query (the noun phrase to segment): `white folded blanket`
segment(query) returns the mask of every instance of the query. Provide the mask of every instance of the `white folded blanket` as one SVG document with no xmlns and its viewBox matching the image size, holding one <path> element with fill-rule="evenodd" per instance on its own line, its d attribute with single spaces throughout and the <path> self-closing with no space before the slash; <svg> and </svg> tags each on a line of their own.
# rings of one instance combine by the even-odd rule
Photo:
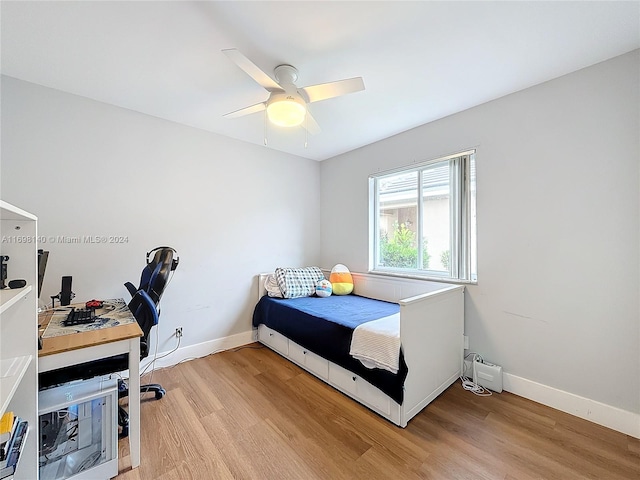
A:
<svg viewBox="0 0 640 480">
<path fill-rule="evenodd" d="M 399 329 L 400 314 L 398 313 L 390 316 L 364 323 L 355 328 L 352 338 L 350 350 L 350 355 L 359 360 L 368 368 L 380 368 L 385 369 L 393 373 L 397 373 L 399 368 L 400 340 L 400 333 Z"/>
</svg>

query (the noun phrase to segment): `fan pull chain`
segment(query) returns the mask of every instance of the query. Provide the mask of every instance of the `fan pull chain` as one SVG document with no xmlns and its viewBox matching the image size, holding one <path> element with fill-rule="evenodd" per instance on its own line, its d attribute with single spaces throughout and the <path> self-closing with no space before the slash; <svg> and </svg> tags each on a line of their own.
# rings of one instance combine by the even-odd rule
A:
<svg viewBox="0 0 640 480">
<path fill-rule="evenodd" d="M 307 109 L 307 113 L 305 116 L 305 137 L 304 148 L 306 149 L 308 145 L 308 111 Z"/>
<path fill-rule="evenodd" d="M 266 146 L 268 145 L 267 136 L 267 113 L 265 108 L 264 113 L 264 145 Z"/>
</svg>

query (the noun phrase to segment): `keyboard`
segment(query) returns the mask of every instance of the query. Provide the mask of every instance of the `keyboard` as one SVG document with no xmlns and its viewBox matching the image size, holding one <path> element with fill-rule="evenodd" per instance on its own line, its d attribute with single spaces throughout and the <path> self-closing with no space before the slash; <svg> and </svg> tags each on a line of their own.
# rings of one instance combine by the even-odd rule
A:
<svg viewBox="0 0 640 480">
<path fill-rule="evenodd" d="M 66 319 L 61 322 L 63 326 L 72 326 L 76 325 L 92 323 L 95 321 L 96 317 L 92 309 L 80 309 L 72 308 L 69 312 Z"/>
</svg>

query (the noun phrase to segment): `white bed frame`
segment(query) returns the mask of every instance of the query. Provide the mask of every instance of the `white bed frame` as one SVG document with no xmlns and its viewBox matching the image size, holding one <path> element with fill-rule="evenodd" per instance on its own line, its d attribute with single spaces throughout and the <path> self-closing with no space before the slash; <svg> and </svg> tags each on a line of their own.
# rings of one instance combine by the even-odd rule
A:
<svg viewBox="0 0 640 480">
<path fill-rule="evenodd" d="M 408 372 L 404 387 L 404 403 L 400 405 L 378 389 L 357 375 L 305 349 L 279 333 L 261 324 L 257 330 L 257 339 L 273 350 L 400 427 L 406 427 L 406 423 L 460 377 L 463 363 L 464 331 L 464 286 L 425 281 L 352 272 L 354 283 L 354 293 L 371 298 L 400 303 L 400 337 Z M 267 294 L 264 285 L 267 274 L 260 274 L 258 280 L 258 299 Z"/>
</svg>

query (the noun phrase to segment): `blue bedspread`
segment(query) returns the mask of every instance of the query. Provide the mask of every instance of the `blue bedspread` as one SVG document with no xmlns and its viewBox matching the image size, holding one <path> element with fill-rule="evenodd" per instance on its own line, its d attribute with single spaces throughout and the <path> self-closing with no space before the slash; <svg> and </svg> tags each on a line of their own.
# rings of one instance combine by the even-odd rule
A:
<svg viewBox="0 0 640 480">
<path fill-rule="evenodd" d="M 252 324 L 256 327 L 261 323 L 284 335 L 303 347 L 355 373 L 377 387 L 401 405 L 403 400 L 403 387 L 407 372 L 407 366 L 401 353 L 399 374 L 380 369 L 368 369 L 359 361 L 349 355 L 351 341 L 353 330 L 362 323 L 399 313 L 399 305 L 354 295 L 322 297 L 307 297 L 292 299 L 280 299 L 263 296 L 255 307 Z"/>
</svg>

